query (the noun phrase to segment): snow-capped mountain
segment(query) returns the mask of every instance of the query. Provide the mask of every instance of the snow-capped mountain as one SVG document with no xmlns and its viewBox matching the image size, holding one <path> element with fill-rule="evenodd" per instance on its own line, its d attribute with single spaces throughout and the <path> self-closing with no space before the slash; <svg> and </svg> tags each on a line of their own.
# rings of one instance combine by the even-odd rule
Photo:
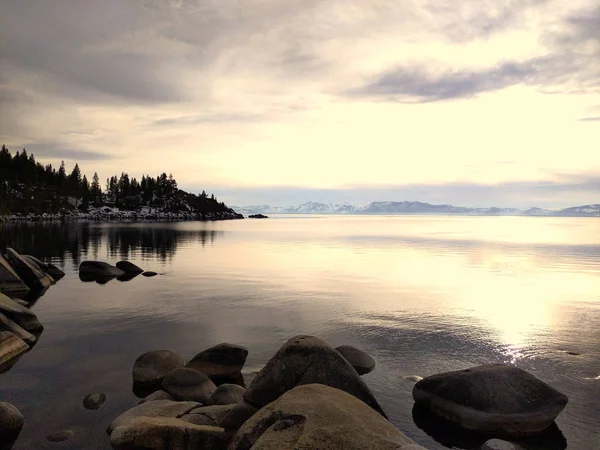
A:
<svg viewBox="0 0 600 450">
<path fill-rule="evenodd" d="M 459 207 L 451 205 L 436 205 L 420 202 L 404 202 L 373 202 L 365 206 L 356 206 L 348 203 L 340 204 L 309 202 L 294 206 L 280 206 L 262 205 L 236 206 L 232 207 L 236 212 L 244 214 L 369 214 L 429 214 L 452 215 L 494 215 L 513 216 L 517 215 L 534 216 L 596 217 L 600 217 L 600 204 L 587 205 L 557 210 L 551 210 L 534 207 L 526 210 L 522 210 L 511 208 L 477 208 Z"/>
</svg>

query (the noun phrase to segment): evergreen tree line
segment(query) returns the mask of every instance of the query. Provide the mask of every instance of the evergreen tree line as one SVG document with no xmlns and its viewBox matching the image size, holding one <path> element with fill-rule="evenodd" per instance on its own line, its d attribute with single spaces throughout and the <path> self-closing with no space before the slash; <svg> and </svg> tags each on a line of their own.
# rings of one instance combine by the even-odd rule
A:
<svg viewBox="0 0 600 450">
<path fill-rule="evenodd" d="M 123 172 L 120 177 L 112 176 L 106 180 L 104 193 L 97 172 L 93 176 L 90 182 L 77 163 L 68 174 L 63 160 L 58 170 L 50 164 L 43 165 L 24 149 L 13 154 L 3 144 L 0 153 L 0 214 L 57 212 L 75 207 L 84 212 L 88 212 L 91 206 L 96 207 L 108 206 L 126 210 L 138 210 L 144 206 L 158 208 L 166 212 L 186 212 L 205 213 L 227 211 L 229 210 L 223 202 L 218 202 L 214 194 L 209 197 L 204 190 L 200 195 L 191 194 L 179 189 L 173 176 L 162 173 L 155 178 L 145 174 L 140 181 Z"/>
</svg>

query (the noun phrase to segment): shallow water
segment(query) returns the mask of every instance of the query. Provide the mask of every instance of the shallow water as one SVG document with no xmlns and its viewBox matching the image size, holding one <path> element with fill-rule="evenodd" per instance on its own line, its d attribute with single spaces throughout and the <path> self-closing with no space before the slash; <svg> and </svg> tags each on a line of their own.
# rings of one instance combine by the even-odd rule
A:
<svg viewBox="0 0 600 450">
<path fill-rule="evenodd" d="M 105 429 L 111 419 L 138 401 L 131 391 L 131 367 L 136 357 L 149 349 L 170 348 L 188 358 L 207 347 L 223 341 L 245 345 L 250 351 L 244 374 L 247 382 L 288 338 L 301 333 L 317 335 L 335 346 L 347 343 L 362 348 L 376 359 L 378 367 L 364 378 L 396 426 L 426 448 L 474 448 L 482 441 L 478 436 L 463 435 L 413 408 L 411 378 L 493 362 L 505 362 L 526 369 L 566 394 L 571 400 L 545 438 L 523 443 L 529 448 L 600 449 L 600 221 L 594 218 L 323 216 L 281 216 L 263 220 L 137 224 L 58 224 L 12 225 L 0 228 L 0 243 L 51 261 L 64 268 L 67 275 L 36 301 L 32 308 L 46 328 L 37 345 L 0 378 L 0 401 L 12 401 L 23 413 L 27 421 L 14 449 L 79 448 L 110 449 Z M 88 258 L 114 263 L 123 258 L 162 275 L 152 278 L 137 277 L 128 282 L 84 283 L 78 278 L 77 265 Z M 97 411 L 84 410 L 81 399 L 89 392 L 105 392 L 109 400 Z M 66 429 L 74 430 L 76 436 L 65 444 L 46 443 L 45 434 Z"/>
</svg>

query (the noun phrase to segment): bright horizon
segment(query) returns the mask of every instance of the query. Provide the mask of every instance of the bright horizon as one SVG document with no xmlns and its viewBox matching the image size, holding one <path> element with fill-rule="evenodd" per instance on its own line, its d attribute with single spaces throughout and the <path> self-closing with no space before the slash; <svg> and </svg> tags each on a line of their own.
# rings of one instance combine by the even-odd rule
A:
<svg viewBox="0 0 600 450">
<path fill-rule="evenodd" d="M 600 202 L 600 8 L 591 0 L 462 1 L 439 5 L 423 0 L 400 2 L 369 0 L 342 2 L 338 0 L 277 2 L 254 0 L 241 4 L 230 0 L 146 0 L 91 2 L 22 0 L 3 4 L 0 19 L 0 139 L 13 152 L 24 147 L 40 161 L 58 166 L 63 159 L 69 171 L 76 161 L 89 179 L 96 170 L 101 180 L 124 171 L 140 180 L 142 174 L 174 173 L 180 188 L 196 193 L 205 190 L 230 205 L 293 205 L 309 201 L 360 204 L 376 201 L 414 201 L 472 207 L 560 208 Z"/>
</svg>

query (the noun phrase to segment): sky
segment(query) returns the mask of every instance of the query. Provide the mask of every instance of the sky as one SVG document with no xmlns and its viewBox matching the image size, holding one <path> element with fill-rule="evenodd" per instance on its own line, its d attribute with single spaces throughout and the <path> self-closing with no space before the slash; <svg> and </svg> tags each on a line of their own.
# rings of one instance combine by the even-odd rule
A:
<svg viewBox="0 0 600 450">
<path fill-rule="evenodd" d="M 79 165 L 89 178 L 96 170 L 102 179 L 124 171 L 138 178 L 144 173 L 172 172 L 181 188 L 197 193 L 204 189 L 231 205 L 265 204 L 288 205 L 310 201 L 364 203 L 372 201 L 420 201 L 468 206 L 541 207 L 556 208 L 600 202 L 600 7 L 597 0 L 233 0 L 0 0 L 0 141 L 13 151 L 25 148 L 43 163 Z"/>
</svg>

